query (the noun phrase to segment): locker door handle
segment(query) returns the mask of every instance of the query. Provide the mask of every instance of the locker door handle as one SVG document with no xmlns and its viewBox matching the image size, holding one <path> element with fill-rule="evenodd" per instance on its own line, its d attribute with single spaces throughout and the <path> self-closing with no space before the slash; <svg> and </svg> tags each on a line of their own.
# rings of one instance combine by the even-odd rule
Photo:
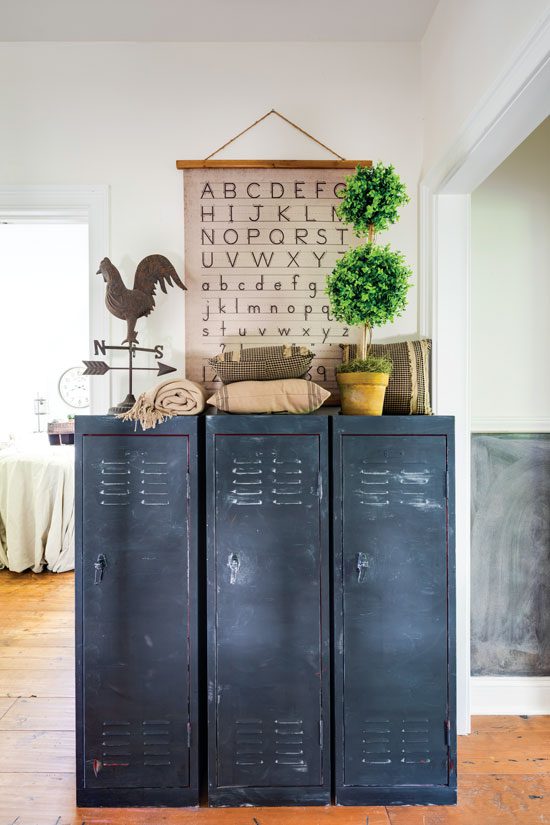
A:
<svg viewBox="0 0 550 825">
<path fill-rule="evenodd" d="M 357 572 L 357 579 L 358 583 L 364 582 L 366 578 L 366 572 L 369 566 L 369 561 L 366 554 L 360 551 L 357 555 L 357 562 L 356 566 Z"/>
<path fill-rule="evenodd" d="M 97 585 L 102 581 L 104 572 L 107 562 L 105 554 L 99 554 L 94 564 L 94 584 Z"/>
<path fill-rule="evenodd" d="M 231 571 L 230 576 L 230 584 L 235 584 L 236 582 L 237 574 L 240 566 L 240 562 L 238 557 L 236 553 L 234 553 L 229 555 L 227 564 Z"/>
</svg>

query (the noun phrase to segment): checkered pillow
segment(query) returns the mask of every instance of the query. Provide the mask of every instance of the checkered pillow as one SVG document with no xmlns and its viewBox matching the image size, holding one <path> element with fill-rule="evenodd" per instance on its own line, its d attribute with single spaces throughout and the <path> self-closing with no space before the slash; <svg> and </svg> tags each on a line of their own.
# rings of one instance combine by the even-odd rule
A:
<svg viewBox="0 0 550 825">
<path fill-rule="evenodd" d="M 240 381 L 256 380 L 260 381 L 303 377 L 309 369 L 314 354 L 305 347 L 294 345 L 280 345 L 282 346 L 259 347 L 226 352 L 208 360 L 209 364 L 215 369 L 217 376 L 224 385 Z"/>
<path fill-rule="evenodd" d="M 430 339 L 421 339 L 393 343 L 372 345 L 370 352 L 377 357 L 386 356 L 394 363 L 385 396 L 383 414 L 388 415 L 433 415 L 430 400 L 430 355 L 432 343 Z M 357 358 L 357 346 L 352 344 L 340 344 L 342 351 L 342 361 L 346 363 Z"/>
</svg>

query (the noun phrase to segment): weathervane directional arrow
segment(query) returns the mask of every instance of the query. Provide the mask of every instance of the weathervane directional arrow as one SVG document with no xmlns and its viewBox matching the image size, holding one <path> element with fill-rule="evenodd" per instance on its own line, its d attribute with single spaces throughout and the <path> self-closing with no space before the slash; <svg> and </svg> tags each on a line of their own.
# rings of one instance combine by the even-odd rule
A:
<svg viewBox="0 0 550 825">
<path fill-rule="evenodd" d="M 128 370 L 128 367 L 112 367 L 103 361 L 89 361 L 83 360 L 85 367 L 85 369 L 82 374 L 86 376 L 99 375 L 103 375 L 110 370 Z M 176 368 L 165 364 L 159 361 L 155 367 L 132 367 L 133 370 L 148 371 L 157 371 L 157 376 L 161 376 L 176 371 Z"/>
<path fill-rule="evenodd" d="M 159 376 L 170 373 L 177 370 L 173 367 L 172 366 L 166 365 L 161 362 L 158 362 L 157 367 L 158 369 L 157 376 Z"/>
<path fill-rule="evenodd" d="M 85 365 L 85 369 L 82 375 L 102 375 L 106 373 L 110 368 L 106 362 L 102 361 L 89 361 L 83 360 L 83 364 Z"/>
<path fill-rule="evenodd" d="M 85 367 L 82 375 L 91 376 L 104 375 L 111 370 L 120 370 L 127 371 L 129 376 L 129 393 L 124 401 L 110 409 L 109 413 L 118 413 L 126 411 L 136 402 L 132 393 L 133 375 L 134 370 L 155 372 L 158 377 L 174 372 L 176 368 L 157 360 L 155 367 L 135 366 L 133 362 L 137 351 L 154 353 L 157 359 L 162 357 L 163 351 L 162 345 L 152 348 L 138 347 L 131 343 L 126 346 L 121 345 L 117 346 L 107 344 L 103 341 L 94 340 L 94 355 L 105 355 L 107 350 L 127 351 L 128 355 L 128 366 L 110 366 L 107 362 L 100 360 L 82 360 Z"/>
</svg>

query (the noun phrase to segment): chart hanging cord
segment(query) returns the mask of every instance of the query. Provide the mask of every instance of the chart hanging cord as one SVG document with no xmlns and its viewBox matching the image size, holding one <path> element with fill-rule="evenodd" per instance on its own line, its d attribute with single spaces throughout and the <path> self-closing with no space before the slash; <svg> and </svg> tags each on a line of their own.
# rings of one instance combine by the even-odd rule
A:
<svg viewBox="0 0 550 825">
<path fill-rule="evenodd" d="M 332 154 L 342 162 L 346 159 L 332 149 L 276 110 L 272 109 L 265 114 L 211 153 L 203 161 L 207 161 L 211 159 L 217 154 L 271 115 L 274 114 L 311 140 Z"/>
</svg>

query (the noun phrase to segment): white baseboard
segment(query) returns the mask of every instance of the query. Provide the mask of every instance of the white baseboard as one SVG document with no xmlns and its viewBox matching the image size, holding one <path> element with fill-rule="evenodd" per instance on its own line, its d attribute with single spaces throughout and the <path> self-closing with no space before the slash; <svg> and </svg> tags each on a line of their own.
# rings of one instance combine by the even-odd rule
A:
<svg viewBox="0 0 550 825">
<path fill-rule="evenodd" d="M 470 683 L 471 715 L 550 715 L 550 677 L 511 677 L 485 676 L 483 677 L 472 677 Z"/>
<path fill-rule="evenodd" d="M 487 417 L 473 416 L 471 420 L 471 427 L 472 433 L 543 433 L 550 432 L 550 417 L 529 417 L 497 416 Z"/>
</svg>

